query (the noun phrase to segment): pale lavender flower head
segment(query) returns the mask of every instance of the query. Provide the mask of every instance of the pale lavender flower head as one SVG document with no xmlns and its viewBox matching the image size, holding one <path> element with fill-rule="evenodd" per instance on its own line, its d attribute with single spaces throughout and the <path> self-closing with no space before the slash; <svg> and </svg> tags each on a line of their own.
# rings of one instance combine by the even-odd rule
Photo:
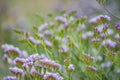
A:
<svg viewBox="0 0 120 80">
<path fill-rule="evenodd" d="M 120 23 L 117 23 L 115 26 L 117 30 L 120 30 Z"/>
<path fill-rule="evenodd" d="M 109 16 L 105 15 L 100 15 L 98 16 L 97 16 L 89 20 L 89 23 L 94 24 L 96 24 L 100 22 L 101 21 L 106 21 L 104 22 L 109 21 L 111 21 L 111 18 Z"/>
<path fill-rule="evenodd" d="M 86 69 L 91 71 L 96 72 L 97 70 L 95 67 L 91 66 L 87 66 Z"/>
<path fill-rule="evenodd" d="M 20 58 L 18 57 L 14 59 L 15 63 L 21 65 L 24 63 L 25 63 L 25 59 L 24 58 Z"/>
<path fill-rule="evenodd" d="M 20 75 L 24 74 L 24 71 L 22 69 L 15 67 L 13 68 L 9 68 L 10 72 L 16 75 Z"/>
<path fill-rule="evenodd" d="M 36 75 L 37 73 L 37 72 L 33 66 L 30 72 L 31 75 Z"/>
<path fill-rule="evenodd" d="M 14 76 L 7 76 L 2 79 L 4 80 L 19 80 Z"/>
<path fill-rule="evenodd" d="M 91 41 L 91 42 L 96 43 L 100 42 L 100 39 L 98 38 L 93 38 Z"/>
<path fill-rule="evenodd" d="M 4 56 L 1 58 L 6 61 L 8 60 L 8 57 L 5 53 Z"/>
<path fill-rule="evenodd" d="M 117 40 L 120 41 L 120 35 L 118 34 L 117 34 L 113 37 Z"/>
<path fill-rule="evenodd" d="M 24 50 L 20 52 L 22 53 L 19 54 L 19 57 L 23 58 L 27 58 L 28 57 L 28 53 Z"/>
<path fill-rule="evenodd" d="M 71 64 L 68 66 L 68 70 L 71 71 L 75 70 L 75 68 L 73 64 Z"/>
<path fill-rule="evenodd" d="M 32 43 L 38 45 L 42 44 L 41 43 L 40 41 L 35 39 L 35 38 L 31 36 L 27 39 Z"/>
<path fill-rule="evenodd" d="M 64 17 L 62 16 L 58 16 L 54 19 L 59 22 L 66 23 L 67 21 L 68 20 Z"/>
<path fill-rule="evenodd" d="M 42 24 L 38 29 L 40 33 L 41 32 L 47 29 L 48 27 L 48 23 L 46 23 Z"/>
<path fill-rule="evenodd" d="M 109 39 L 105 39 L 107 40 L 102 41 L 101 45 L 103 46 L 106 45 L 111 48 L 115 48 L 117 45 L 117 43 Z"/>
<path fill-rule="evenodd" d="M 1 46 L 2 48 L 3 50 L 4 48 L 4 52 L 14 52 L 18 55 L 19 55 L 21 51 L 20 50 L 19 48 L 12 46 L 14 45 L 5 44 Z"/>
<path fill-rule="evenodd" d="M 69 49 L 66 45 L 62 45 L 62 49 L 58 51 L 61 53 L 66 53 L 70 50 Z"/>
<path fill-rule="evenodd" d="M 57 73 L 46 73 L 44 76 L 44 80 L 63 80 L 63 78 Z"/>
<path fill-rule="evenodd" d="M 82 38 L 86 40 L 87 39 L 90 37 L 91 37 L 95 34 L 94 33 L 90 31 L 85 33 L 82 35 Z"/>
<path fill-rule="evenodd" d="M 45 43 L 47 47 L 51 48 L 53 46 L 51 42 L 47 40 L 45 40 Z"/>
<path fill-rule="evenodd" d="M 36 61 L 36 60 L 40 59 L 40 55 L 36 53 L 31 55 L 26 59 L 29 63 L 29 61 L 32 62 Z"/>
<path fill-rule="evenodd" d="M 46 59 L 42 59 L 41 61 L 40 59 L 40 63 L 44 66 L 53 67 L 51 68 L 59 69 L 60 68 L 60 64 L 59 64 L 54 61 Z"/>
<path fill-rule="evenodd" d="M 24 57 L 24 58 L 28 56 L 27 52 L 25 51 L 23 51 L 18 48 L 13 46 L 14 45 L 5 44 L 3 45 L 2 46 L 3 50 L 4 48 L 4 52 L 8 52 L 8 53 L 10 52 L 14 52 L 16 56 L 17 55 L 20 57 Z"/>
</svg>

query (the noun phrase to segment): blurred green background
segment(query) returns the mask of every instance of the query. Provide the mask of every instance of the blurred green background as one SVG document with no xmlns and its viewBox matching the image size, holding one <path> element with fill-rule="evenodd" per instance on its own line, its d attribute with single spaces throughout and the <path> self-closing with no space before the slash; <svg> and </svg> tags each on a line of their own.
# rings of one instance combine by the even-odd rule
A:
<svg viewBox="0 0 120 80">
<path fill-rule="evenodd" d="M 84 16 L 88 15 L 87 16 L 91 18 L 92 17 L 101 14 L 108 14 L 96 1 L 97 0 L 0 0 L 0 46 L 5 43 L 7 43 L 17 45 L 17 38 L 15 34 L 12 30 L 15 28 L 21 29 L 23 30 L 30 31 L 33 24 L 34 25 L 39 25 L 39 21 L 35 16 L 36 13 L 38 13 L 47 19 L 46 18 L 47 14 L 51 13 L 56 14 L 63 10 L 69 11 L 68 12 L 73 10 L 77 10 L 79 12 L 76 15 L 76 17 Z M 115 14 L 116 15 L 120 16 L 119 12 L 120 10 L 120 4 L 119 6 L 120 0 L 109 0 L 109 2 L 107 6 L 109 10 Z M 4 54 L 2 50 L 0 48 L 0 74 L 0 79 L 2 79 L 2 77 L 8 74 L 8 65 L 3 62 L 2 59 L 3 54 Z"/>
</svg>

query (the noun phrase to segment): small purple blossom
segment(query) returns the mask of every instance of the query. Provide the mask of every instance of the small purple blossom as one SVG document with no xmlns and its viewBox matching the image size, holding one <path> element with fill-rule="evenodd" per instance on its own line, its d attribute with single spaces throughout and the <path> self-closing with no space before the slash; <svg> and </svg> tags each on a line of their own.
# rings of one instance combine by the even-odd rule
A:
<svg viewBox="0 0 120 80">
<path fill-rule="evenodd" d="M 87 39 L 90 37 L 91 37 L 95 34 L 94 33 L 90 31 L 85 33 L 82 35 L 82 38 L 86 40 Z"/>
<path fill-rule="evenodd" d="M 97 16 L 89 20 L 89 23 L 94 24 L 96 24 L 100 22 L 101 21 L 111 21 L 111 18 L 109 16 L 105 15 L 101 15 Z"/>
<path fill-rule="evenodd" d="M 115 48 L 117 45 L 117 43 L 109 39 L 105 39 L 107 40 L 102 41 L 101 45 L 103 46 L 106 45 L 111 48 Z"/>
<path fill-rule="evenodd" d="M 91 71 L 96 72 L 97 70 L 95 67 L 91 66 L 87 66 L 86 69 Z"/>
<path fill-rule="evenodd" d="M 36 53 L 37 54 L 33 54 L 29 56 L 26 60 L 32 62 L 36 61 L 36 60 L 40 59 L 40 55 Z"/>
<path fill-rule="evenodd" d="M 27 39 L 32 43 L 38 45 L 40 45 L 42 43 L 38 40 L 37 40 L 31 36 Z"/>
<path fill-rule="evenodd" d="M 16 75 L 21 75 L 25 72 L 21 69 L 16 67 L 12 68 L 9 68 L 10 72 Z"/>
<path fill-rule="evenodd" d="M 18 57 L 14 59 L 15 63 L 17 64 L 21 64 L 22 65 L 25 61 L 25 59 L 24 58 L 20 58 Z"/>
<path fill-rule="evenodd" d="M 4 80 L 19 80 L 14 76 L 7 76 L 2 79 Z"/>
<path fill-rule="evenodd" d="M 69 72 L 70 71 L 74 71 L 75 69 L 74 65 L 72 64 L 71 63 L 68 67 Z"/>
<path fill-rule="evenodd" d="M 57 73 L 46 73 L 44 76 L 44 80 L 63 80 L 63 78 Z"/>
<path fill-rule="evenodd" d="M 41 25 L 38 30 L 40 31 L 38 32 L 41 32 L 47 29 L 48 27 L 48 23 L 45 23 Z"/>
<path fill-rule="evenodd" d="M 120 23 L 117 23 L 115 26 L 117 30 L 120 30 Z"/>
<path fill-rule="evenodd" d="M 120 41 L 120 35 L 118 34 L 117 34 L 113 37 L 117 40 Z"/>
<path fill-rule="evenodd" d="M 54 61 L 46 59 L 42 59 L 44 60 L 40 60 L 40 63 L 45 66 L 49 66 L 53 68 L 58 69 L 60 68 L 60 64 L 59 64 Z"/>
</svg>

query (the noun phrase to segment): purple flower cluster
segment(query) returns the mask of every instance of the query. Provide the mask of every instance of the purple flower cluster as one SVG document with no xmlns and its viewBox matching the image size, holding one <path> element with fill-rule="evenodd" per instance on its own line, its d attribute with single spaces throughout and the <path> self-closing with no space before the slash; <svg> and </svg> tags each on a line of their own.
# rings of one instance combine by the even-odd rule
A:
<svg viewBox="0 0 120 80">
<path fill-rule="evenodd" d="M 16 77 L 12 76 L 6 76 L 8 77 L 4 77 L 3 80 L 18 80 Z"/>
<path fill-rule="evenodd" d="M 63 80 L 63 78 L 57 73 L 46 73 L 44 76 L 44 80 Z"/>
<path fill-rule="evenodd" d="M 107 40 L 103 40 L 101 44 L 103 46 L 107 45 L 107 46 L 111 48 L 115 48 L 117 45 L 117 43 L 109 39 L 105 39 Z"/>
<path fill-rule="evenodd" d="M 14 54 L 20 56 L 18 57 L 23 57 L 24 58 L 28 57 L 28 56 L 27 52 L 23 50 L 23 51 L 18 48 L 13 46 L 14 45 L 5 44 L 1 46 L 2 48 L 3 50 L 4 48 L 4 52 L 11 53 L 16 53 Z M 14 56 L 14 55 L 13 54 L 13 56 Z"/>
<path fill-rule="evenodd" d="M 89 20 L 89 23 L 93 24 L 97 24 L 101 22 L 105 22 L 103 21 L 107 22 L 105 21 L 111 21 L 111 18 L 109 16 L 105 15 L 100 15 L 98 16 L 97 16 Z"/>
</svg>

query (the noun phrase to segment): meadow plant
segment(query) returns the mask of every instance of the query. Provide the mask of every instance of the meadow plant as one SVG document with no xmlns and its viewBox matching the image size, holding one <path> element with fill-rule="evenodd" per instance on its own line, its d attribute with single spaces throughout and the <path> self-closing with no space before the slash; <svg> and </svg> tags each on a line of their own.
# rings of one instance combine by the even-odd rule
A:
<svg viewBox="0 0 120 80">
<path fill-rule="evenodd" d="M 20 35 L 21 36 L 19 41 L 22 45 L 23 44 L 27 45 L 26 49 L 24 50 L 19 49 L 19 48 L 9 44 L 4 44 L 1 46 L 5 53 L 3 57 L 3 61 L 4 60 L 10 64 L 10 66 L 9 70 L 12 74 L 12 76 L 8 76 L 3 78 L 3 80 L 119 80 L 120 78 L 119 73 L 120 75 L 120 23 L 111 23 L 112 19 L 107 15 L 98 15 L 98 16 L 91 19 L 89 19 L 85 16 L 78 18 L 75 17 L 76 11 L 73 11 L 69 13 L 65 13 L 65 11 L 61 12 L 59 16 L 54 16 L 51 14 L 49 14 L 49 20 L 45 21 L 40 15 L 36 15 L 39 17 L 41 23 L 40 26 L 33 26 L 33 32 L 32 33 L 19 30 L 15 29 L 14 31 Z"/>
</svg>

